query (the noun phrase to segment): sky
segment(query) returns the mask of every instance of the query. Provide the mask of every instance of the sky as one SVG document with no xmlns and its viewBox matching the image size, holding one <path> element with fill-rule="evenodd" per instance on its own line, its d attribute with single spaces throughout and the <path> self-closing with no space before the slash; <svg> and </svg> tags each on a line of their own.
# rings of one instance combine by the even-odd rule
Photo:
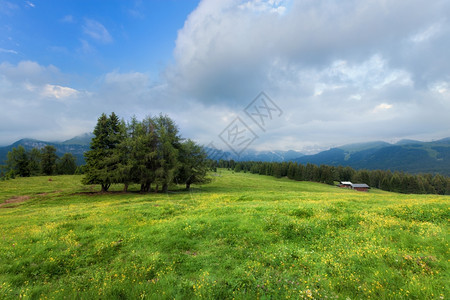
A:
<svg viewBox="0 0 450 300">
<path fill-rule="evenodd" d="M 24 137 L 59 142 L 92 131 L 100 114 L 114 112 L 125 119 L 166 114 L 176 122 L 183 136 L 204 145 L 240 153 L 247 148 L 262 150 L 295 150 L 310 153 L 344 144 L 379 140 L 393 142 L 403 139 L 436 140 L 450 135 L 450 0 L 365 0 L 165 0 L 131 1 L 69 0 L 63 1 L 23 0 L 0 0 L 0 145 L 6 145 Z"/>
</svg>

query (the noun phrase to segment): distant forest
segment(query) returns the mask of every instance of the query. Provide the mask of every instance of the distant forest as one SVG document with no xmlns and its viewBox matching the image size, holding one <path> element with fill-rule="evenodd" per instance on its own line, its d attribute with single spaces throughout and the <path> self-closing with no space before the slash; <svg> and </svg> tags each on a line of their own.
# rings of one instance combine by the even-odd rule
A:
<svg viewBox="0 0 450 300">
<path fill-rule="evenodd" d="M 370 187 L 392 192 L 412 194 L 431 194 L 450 195 L 450 178 L 439 174 L 434 175 L 430 174 L 425 174 L 413 175 L 402 172 L 394 172 L 382 170 L 356 170 L 350 167 L 334 166 L 322 165 L 318 166 L 310 163 L 304 165 L 294 162 L 257 162 L 253 161 L 243 162 L 236 162 L 232 160 L 221 160 L 213 163 L 214 168 L 227 168 L 239 172 L 249 172 L 255 174 L 273 176 L 277 178 L 286 177 L 293 180 L 302 181 L 310 181 L 324 183 L 334 185 L 336 181 L 351 181 L 354 183 L 364 183 L 369 185 Z"/>
<path fill-rule="evenodd" d="M 23 146 L 19 145 L 17 148 L 13 148 L 7 154 L 6 164 L 4 166 L 0 166 L 0 179 L 4 180 L 17 177 L 24 177 L 44 175 L 66 175 L 79 174 L 82 172 L 82 168 L 76 166 L 76 159 L 74 155 L 70 153 L 66 153 L 60 157 L 56 153 L 56 148 L 51 145 L 47 145 L 40 150 L 36 148 L 27 151 Z"/>
</svg>

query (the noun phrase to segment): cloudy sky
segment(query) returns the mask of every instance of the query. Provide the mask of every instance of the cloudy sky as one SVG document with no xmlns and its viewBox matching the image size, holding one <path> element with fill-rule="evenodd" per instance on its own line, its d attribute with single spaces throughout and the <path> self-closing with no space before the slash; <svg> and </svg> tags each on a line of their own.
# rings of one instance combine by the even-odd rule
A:
<svg viewBox="0 0 450 300">
<path fill-rule="evenodd" d="M 26 137 L 53 141 L 66 139 L 92 130 L 100 113 L 115 112 L 126 120 L 135 115 L 140 118 L 162 112 L 173 118 L 179 126 L 184 137 L 189 137 L 203 144 L 225 149 L 237 141 L 229 132 L 251 132 L 250 148 L 269 150 L 297 150 L 308 152 L 348 143 L 381 140 L 392 142 L 406 138 L 432 140 L 450 136 L 450 0 L 364 0 L 202 0 L 107 1 L 95 0 L 42 1 L 0 0 L 0 145 L 5 145 Z"/>
</svg>

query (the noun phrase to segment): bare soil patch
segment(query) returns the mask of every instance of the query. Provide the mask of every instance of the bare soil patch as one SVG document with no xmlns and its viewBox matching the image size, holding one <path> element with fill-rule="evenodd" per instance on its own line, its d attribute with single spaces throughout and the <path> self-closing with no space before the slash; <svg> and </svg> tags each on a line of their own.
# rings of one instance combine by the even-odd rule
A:
<svg viewBox="0 0 450 300">
<path fill-rule="evenodd" d="M 0 203 L 0 209 L 3 208 L 13 208 L 17 206 L 9 206 L 7 205 L 12 204 L 24 202 L 30 200 L 30 199 L 33 196 L 26 195 L 21 195 L 23 196 L 14 196 L 6 200 L 2 203 Z M 34 196 L 46 196 L 50 194 L 59 193 L 62 191 L 55 191 L 53 192 L 46 192 L 40 193 L 33 195 Z"/>
<path fill-rule="evenodd" d="M 30 199 L 30 196 L 29 196 L 23 195 L 25 196 L 15 196 L 11 198 L 6 200 L 5 202 L 1 203 L 0 204 L 0 208 L 9 208 L 4 206 L 14 203 L 19 203 L 24 202 Z"/>
</svg>

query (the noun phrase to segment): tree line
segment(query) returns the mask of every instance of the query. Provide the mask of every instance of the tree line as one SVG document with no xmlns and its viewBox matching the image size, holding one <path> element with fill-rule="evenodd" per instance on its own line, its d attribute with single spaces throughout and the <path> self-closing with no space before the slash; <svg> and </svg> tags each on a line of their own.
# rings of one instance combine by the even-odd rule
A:
<svg viewBox="0 0 450 300">
<path fill-rule="evenodd" d="M 28 151 L 21 145 L 7 152 L 7 157 L 6 164 L 1 169 L 0 178 L 4 179 L 15 178 L 16 176 L 25 177 L 44 175 L 71 175 L 81 171 L 76 164 L 76 159 L 74 155 L 70 153 L 66 153 L 60 158 L 56 153 L 56 147 L 49 145 L 47 145 L 41 149 L 33 148 Z"/>
<path fill-rule="evenodd" d="M 286 177 L 293 180 L 302 181 L 310 181 L 324 183 L 332 185 L 337 181 L 351 181 L 355 183 L 366 183 L 371 187 L 393 192 L 417 194 L 431 194 L 450 195 L 450 178 L 437 174 L 423 174 L 413 175 L 402 172 L 394 172 L 382 170 L 356 170 L 350 167 L 321 165 L 319 166 L 309 163 L 305 165 L 294 162 L 257 162 L 253 161 L 243 162 L 236 162 L 233 160 L 221 160 L 214 163 L 214 167 L 227 168 L 239 172 L 249 172 L 255 174 L 273 176 L 277 178 Z"/>
<path fill-rule="evenodd" d="M 146 117 L 140 122 L 134 117 L 128 122 L 121 120 L 114 112 L 109 115 L 103 114 L 99 117 L 93 133 L 94 135 L 90 145 L 90 150 L 85 153 L 86 164 L 84 168 L 85 175 L 82 181 L 85 184 L 99 184 L 103 192 L 107 191 L 112 184 L 123 184 L 126 192 L 130 184 L 139 184 L 141 192 L 149 192 L 154 184 L 154 191 L 167 192 L 170 184 L 185 184 L 187 190 L 191 184 L 208 182 L 207 172 L 209 168 L 209 162 L 206 154 L 202 147 L 189 139 L 184 139 L 180 136 L 178 127 L 167 115 L 161 115 L 153 117 Z"/>
</svg>

